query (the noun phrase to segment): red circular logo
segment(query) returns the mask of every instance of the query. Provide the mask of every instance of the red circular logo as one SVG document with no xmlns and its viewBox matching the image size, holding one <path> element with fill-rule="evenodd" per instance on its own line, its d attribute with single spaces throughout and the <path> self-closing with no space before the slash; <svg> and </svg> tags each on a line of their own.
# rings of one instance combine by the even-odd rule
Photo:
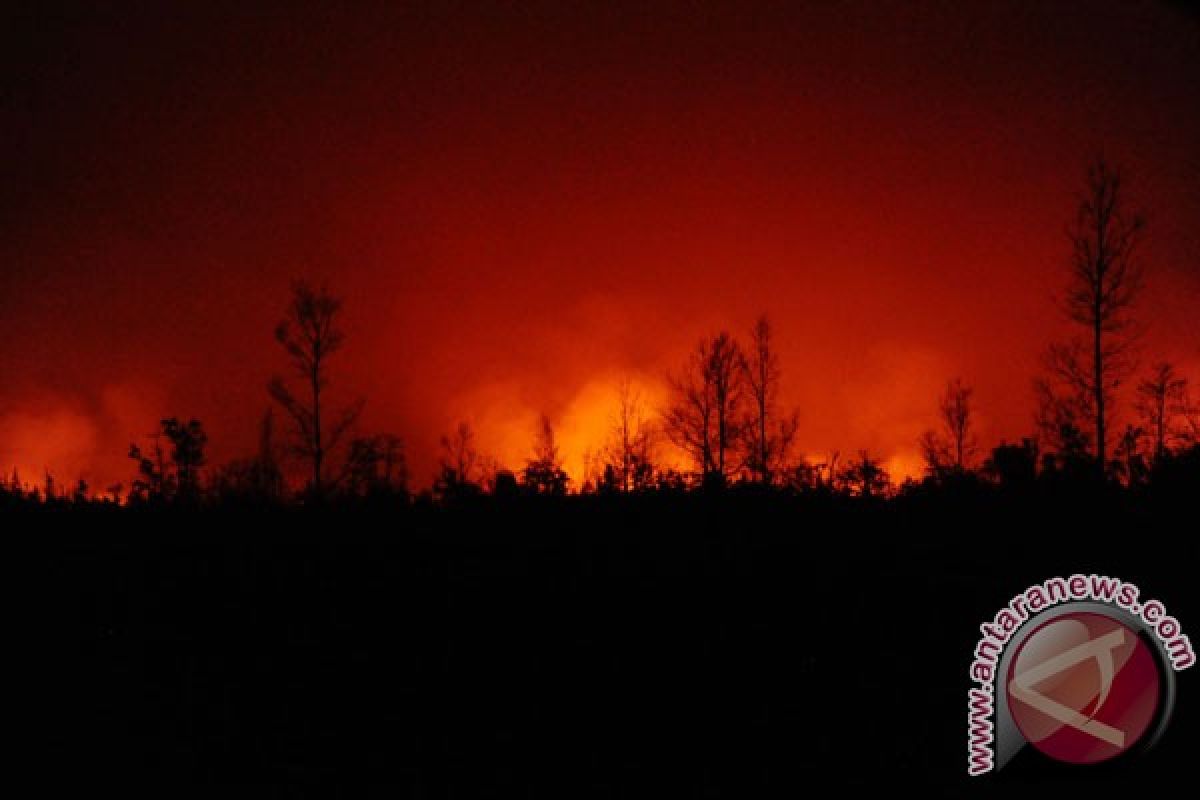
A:
<svg viewBox="0 0 1200 800">
<path fill-rule="evenodd" d="M 1154 721 L 1160 698 L 1160 678 L 1154 654 L 1136 633 L 1118 621 L 1103 614 L 1079 612 L 1056 617 L 1034 630 L 1022 643 L 1009 668 L 1007 691 L 1011 716 L 1026 740 L 1046 755 L 1068 763 L 1089 764 L 1113 758 L 1136 745 Z"/>
</svg>

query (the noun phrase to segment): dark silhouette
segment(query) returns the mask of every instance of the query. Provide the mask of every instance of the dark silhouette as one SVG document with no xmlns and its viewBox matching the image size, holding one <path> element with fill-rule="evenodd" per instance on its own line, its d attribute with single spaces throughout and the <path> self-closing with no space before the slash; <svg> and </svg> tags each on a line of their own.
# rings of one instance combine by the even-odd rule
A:
<svg viewBox="0 0 1200 800">
<path fill-rule="evenodd" d="M 440 442 L 442 451 L 441 464 L 441 480 L 448 484 L 474 484 L 479 457 L 475 444 L 475 432 L 467 421 L 460 421 L 453 432 L 442 436 Z"/>
<path fill-rule="evenodd" d="M 617 407 L 612 424 L 609 441 L 603 450 L 607 461 L 604 467 L 603 484 L 626 492 L 647 487 L 652 483 L 654 466 L 651 452 L 654 445 L 655 432 L 645 413 L 645 408 L 640 394 L 628 379 L 623 379 L 618 386 Z"/>
<path fill-rule="evenodd" d="M 523 476 L 523 482 L 527 491 L 537 495 L 560 496 L 565 495 L 569 478 L 562 468 L 553 428 L 548 416 L 543 414 L 540 419 L 533 446 L 533 458 L 527 461 Z"/>
<path fill-rule="evenodd" d="M 128 457 L 137 463 L 137 475 L 131 483 L 131 499 L 160 499 L 166 495 L 165 485 L 166 475 L 165 459 L 161 443 L 161 431 L 156 431 L 148 435 L 153 443 L 153 454 L 147 457 L 136 443 L 130 445 Z"/>
<path fill-rule="evenodd" d="M 838 487 L 839 464 L 840 453 L 836 451 L 829 456 L 828 460 L 820 462 L 812 461 L 803 461 L 787 471 L 786 487 L 790 490 L 802 493 L 815 493 L 832 494 Z"/>
<path fill-rule="evenodd" d="M 390 434 L 378 434 L 371 436 L 354 438 L 349 444 L 342 484 L 351 497 L 378 497 L 407 493 L 407 471 L 404 457 L 402 440 L 397 436 Z"/>
<path fill-rule="evenodd" d="M 1191 436 L 1190 420 L 1195 414 L 1188 399 L 1188 382 L 1169 362 L 1160 362 L 1154 366 L 1149 376 L 1140 382 L 1137 387 L 1138 397 L 1136 407 L 1144 425 L 1145 432 L 1150 436 L 1154 463 L 1159 464 L 1174 444 L 1187 442 Z"/>
<path fill-rule="evenodd" d="M 1086 331 L 1082 337 L 1050 346 L 1046 359 L 1051 376 L 1063 388 L 1054 403 L 1076 405 L 1075 417 L 1089 418 L 1097 471 L 1103 476 L 1108 467 L 1108 434 L 1115 390 L 1131 369 L 1131 347 L 1136 334 L 1130 312 L 1143 283 L 1143 271 L 1135 256 L 1145 221 L 1129 207 L 1120 173 L 1100 158 L 1088 167 L 1086 190 L 1074 221 L 1068 231 L 1072 249 L 1070 281 L 1062 306 L 1067 317 Z"/>
<path fill-rule="evenodd" d="M 294 424 L 294 452 L 310 464 L 309 490 L 314 497 L 323 498 L 326 481 L 327 457 L 347 433 L 361 412 L 362 400 L 345 408 L 330 423 L 323 405 L 328 384 L 328 359 L 342 347 L 344 336 L 336 324 L 342 301 L 325 288 L 315 289 L 306 283 L 297 281 L 284 319 L 276 326 L 275 337 L 286 352 L 294 372 L 304 380 L 306 399 L 302 399 L 292 392 L 280 377 L 273 378 L 267 387 L 271 396 L 287 413 Z"/>
<path fill-rule="evenodd" d="M 1039 452 L 1037 442 L 1031 438 L 1025 438 L 1018 444 L 1002 443 L 994 448 L 990 456 L 984 463 L 982 472 L 1002 488 L 1013 490 L 1026 490 L 1034 485 L 1037 475 Z"/>
<path fill-rule="evenodd" d="M 799 424 L 797 410 L 782 418 L 778 416 L 778 395 L 782 369 L 772 343 L 772 328 L 766 315 L 761 315 L 751 330 L 750 344 L 742 363 L 750 401 L 750 412 L 742 428 L 745 436 L 746 464 L 751 473 L 760 484 L 769 485 L 786 467 L 791 447 Z"/>
<path fill-rule="evenodd" d="M 1110 465 L 1113 478 L 1127 486 L 1133 486 L 1145 483 L 1149 476 L 1150 464 L 1155 459 L 1147 457 L 1143 450 L 1143 444 L 1146 438 L 1146 429 L 1129 423 L 1117 439 Z"/>
<path fill-rule="evenodd" d="M 886 494 L 891 484 L 891 478 L 877 459 L 871 458 L 866 450 L 861 450 L 857 460 L 849 462 L 839 474 L 839 480 L 846 491 L 853 495 L 864 499 L 877 498 Z"/>
<path fill-rule="evenodd" d="M 969 461 L 976 453 L 976 443 L 972 431 L 972 389 L 964 384 L 958 377 L 948 382 L 939 401 L 938 409 L 941 431 L 927 430 L 920 438 L 919 443 L 929 474 L 940 477 L 949 471 L 960 473 L 969 468 Z"/>
<path fill-rule="evenodd" d="M 171 445 L 171 461 L 175 469 L 177 490 L 180 494 L 192 497 L 198 492 L 198 470 L 206 464 L 204 450 L 208 439 L 200 422 L 194 418 L 183 424 L 175 417 L 162 421 L 163 433 Z"/>
<path fill-rule="evenodd" d="M 509 469 L 498 469 L 494 474 L 491 480 L 491 490 L 494 497 L 499 500 L 510 501 L 519 496 L 520 488 L 516 475 Z"/>
<path fill-rule="evenodd" d="M 200 500 L 202 490 L 199 471 L 206 463 L 204 450 L 208 439 L 201 422 L 193 418 L 184 423 L 174 417 L 161 420 L 160 431 L 150 434 L 153 444 L 153 454 L 147 457 L 136 443 L 130 446 L 129 457 L 137 463 L 138 473 L 132 484 L 130 499 L 135 501 L 150 502 L 186 501 L 192 504 Z M 170 453 L 166 453 L 162 445 L 163 437 L 170 445 Z"/>
<path fill-rule="evenodd" d="M 214 479 L 214 492 L 222 501 L 237 505 L 276 505 L 284 499 L 284 478 L 279 465 L 278 450 L 274 435 L 274 408 L 268 408 L 264 413 L 259 426 L 259 445 L 257 454 L 253 457 L 234 460 L 218 470 Z"/>
<path fill-rule="evenodd" d="M 743 355 L 735 340 L 726 331 L 700 341 L 681 374 L 667 376 L 671 397 L 663 415 L 664 430 L 669 440 L 687 455 L 702 474 L 706 483 L 724 484 L 736 466 L 733 462 L 734 450 L 740 438 L 740 413 L 744 386 Z"/>
<path fill-rule="evenodd" d="M 1088 432 L 1088 420 L 1084 403 L 1056 392 L 1049 381 L 1040 378 L 1033 381 L 1037 405 L 1035 409 L 1035 424 L 1049 451 L 1043 454 L 1044 461 L 1071 466 L 1072 470 L 1087 468 L 1095 474 L 1093 466 L 1095 459 L 1092 452 L 1092 440 Z"/>
</svg>

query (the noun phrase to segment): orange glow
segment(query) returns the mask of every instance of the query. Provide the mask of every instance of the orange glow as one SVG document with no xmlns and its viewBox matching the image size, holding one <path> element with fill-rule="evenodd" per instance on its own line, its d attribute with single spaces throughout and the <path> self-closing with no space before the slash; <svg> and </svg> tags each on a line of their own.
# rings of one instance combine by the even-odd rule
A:
<svg viewBox="0 0 1200 800">
<path fill-rule="evenodd" d="M 0 438 L 5 441 L 13 456 L 4 468 L 4 479 L 10 479 L 15 469 L 23 485 L 43 487 L 47 472 L 53 474 L 59 488 L 70 489 L 78 476 L 85 473 L 91 468 L 97 435 L 93 421 L 87 416 L 64 409 L 57 409 L 37 414 L 13 413 L 0 420 Z"/>
<path fill-rule="evenodd" d="M 700 337 L 723 328 L 743 337 L 759 312 L 771 316 L 784 369 L 782 406 L 799 408 L 798 454 L 869 451 L 897 478 L 920 472 L 916 438 L 935 422 L 937 394 L 956 375 L 974 388 L 982 448 L 1032 432 L 1032 380 L 1045 344 L 1065 329 L 1051 299 L 1066 281 L 1068 250 L 1064 235 L 1088 157 L 1101 150 L 1127 171 L 1131 195 L 1147 212 L 1144 361 L 1170 359 L 1200 382 L 1200 202 L 1194 165 L 1200 134 L 1196 29 L 1167 4 L 1118 4 L 1103 14 L 945 6 L 922 15 L 872 2 L 834 12 L 789 3 L 752 11 L 740 3 L 713 9 L 579 9 L 569 3 L 512 14 L 290 14 L 286 33 L 264 15 L 187 25 L 151 16 L 131 23 L 139 48 L 116 49 L 102 20 L 50 32 L 23 59 L 18 101 L 4 104 L 0 129 L 19 131 L 0 200 L 0 471 L 87 478 L 97 489 L 132 476 L 127 447 L 167 415 L 204 420 L 213 464 L 254 452 L 269 378 L 286 367 L 272 334 L 294 277 L 326 280 L 344 299 L 345 349 L 333 359 L 332 405 L 366 396 L 362 430 L 403 436 L 415 485 L 428 486 L 437 465 L 439 437 L 462 419 L 473 422 L 481 452 L 516 470 L 525 465 L 539 413 L 554 422 L 565 467 L 579 486 L 586 454 L 604 446 L 621 375 L 637 380 L 655 417 L 668 370 L 677 369 Z M 663 446 L 659 460 L 678 463 L 679 454 Z"/>
</svg>

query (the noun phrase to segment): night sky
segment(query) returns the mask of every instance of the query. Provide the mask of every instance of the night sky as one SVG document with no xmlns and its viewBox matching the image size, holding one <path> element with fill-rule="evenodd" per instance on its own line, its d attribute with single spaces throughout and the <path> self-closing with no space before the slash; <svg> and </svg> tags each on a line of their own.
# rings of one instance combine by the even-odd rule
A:
<svg viewBox="0 0 1200 800">
<path fill-rule="evenodd" d="M 97 489 L 131 475 L 126 449 L 168 415 L 203 419 L 215 464 L 253 451 L 269 378 L 287 368 L 272 334 L 296 277 L 326 282 L 345 299 L 346 349 L 334 360 L 333 397 L 367 397 L 361 429 L 403 435 L 418 486 L 432 477 L 438 436 L 461 417 L 474 421 L 483 451 L 520 467 L 541 411 L 557 425 L 568 472 L 604 438 L 618 380 L 629 375 L 653 402 L 697 338 L 723 327 L 743 335 L 760 311 L 772 316 L 783 356 L 785 401 L 800 408 L 799 451 L 812 455 L 869 448 L 899 474 L 920 470 L 916 436 L 934 423 L 939 388 L 954 375 L 975 386 L 982 444 L 1032 433 L 1032 381 L 1045 345 L 1068 330 L 1052 299 L 1066 287 L 1070 222 L 1089 159 L 1100 153 L 1124 168 L 1131 197 L 1146 213 L 1143 365 L 1167 357 L 1200 382 L 1200 19 L 1176 5 L 1152 3 L 828 3 L 805 11 L 800 4 L 706 3 L 282 4 L 271 10 L 211 2 L 73 8 L 37 3 L 0 12 L 0 468 L 39 482 L 44 467 L 66 482 L 85 476 Z"/>
</svg>

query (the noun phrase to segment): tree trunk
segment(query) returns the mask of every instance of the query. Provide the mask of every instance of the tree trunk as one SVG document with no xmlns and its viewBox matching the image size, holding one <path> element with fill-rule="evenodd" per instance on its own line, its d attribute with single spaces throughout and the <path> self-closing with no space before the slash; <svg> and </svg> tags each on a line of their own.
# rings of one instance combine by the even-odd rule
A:
<svg viewBox="0 0 1200 800">
<path fill-rule="evenodd" d="M 1093 331 L 1094 345 L 1094 392 L 1096 415 L 1096 447 L 1099 475 L 1102 480 L 1106 474 L 1106 438 L 1105 419 L 1104 370 L 1102 346 L 1102 324 L 1099 297 L 1097 297 L 1094 327 Z"/>
<path fill-rule="evenodd" d="M 313 488 L 315 495 L 320 496 L 322 488 L 322 476 L 323 457 L 320 404 L 320 389 L 319 362 L 315 358 L 311 376 L 311 386 L 313 401 Z"/>
</svg>

